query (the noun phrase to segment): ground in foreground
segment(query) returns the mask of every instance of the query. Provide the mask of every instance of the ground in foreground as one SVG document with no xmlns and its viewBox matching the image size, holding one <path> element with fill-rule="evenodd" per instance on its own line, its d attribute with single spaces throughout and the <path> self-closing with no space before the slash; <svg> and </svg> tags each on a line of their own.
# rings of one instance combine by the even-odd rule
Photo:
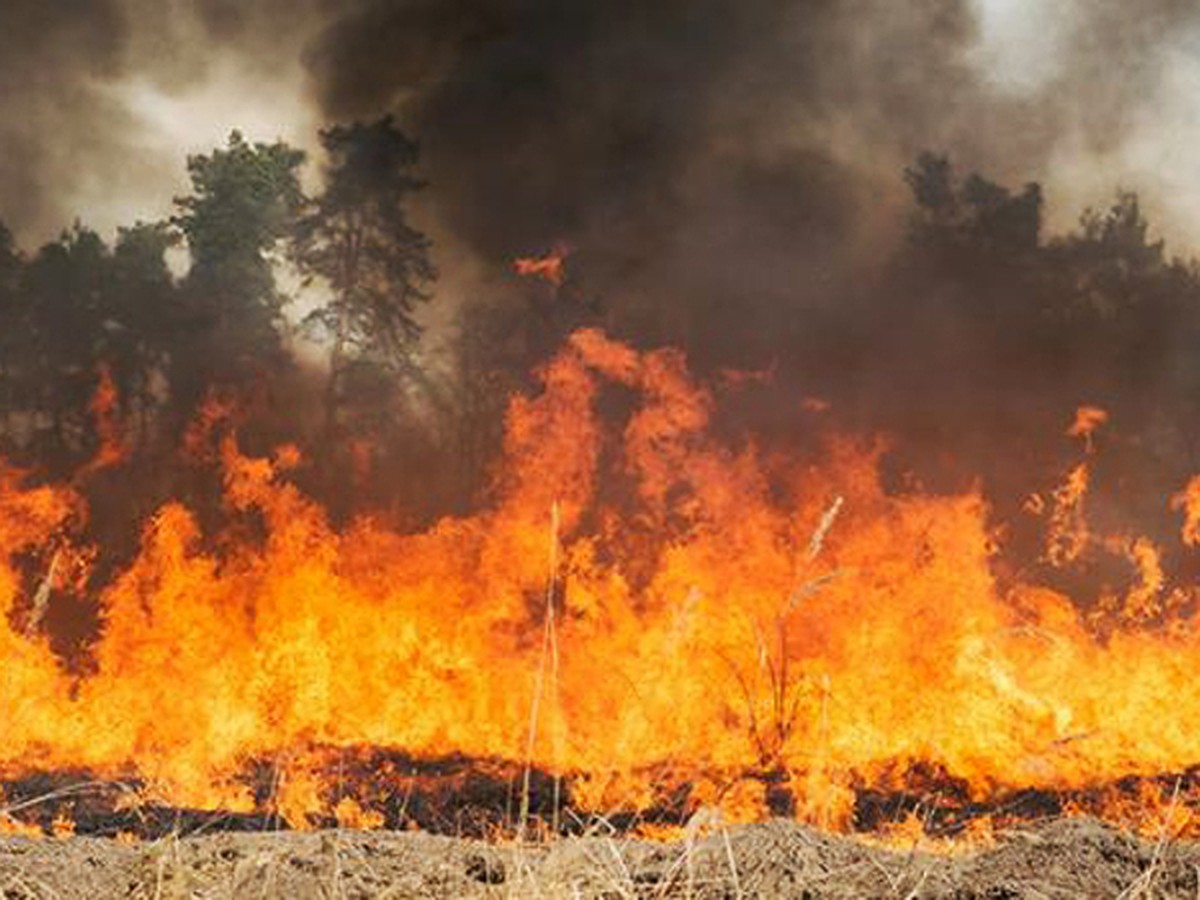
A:
<svg viewBox="0 0 1200 900">
<path fill-rule="evenodd" d="M 590 897 L 605 898 L 866 897 L 955 898 L 1200 897 L 1200 844 L 1144 841 L 1090 820 L 1065 818 L 1004 835 L 993 848 L 972 855 L 946 856 L 881 849 L 783 822 L 723 829 L 692 841 L 661 845 L 614 836 L 571 837 L 546 846 L 524 848 L 415 833 L 341 831 L 249 833 L 222 832 L 129 845 L 103 838 L 33 839 L 12 836 L 0 839 L 0 898 L 30 900 L 120 897 L 134 900 L 231 897 L 330 898 Z"/>
</svg>

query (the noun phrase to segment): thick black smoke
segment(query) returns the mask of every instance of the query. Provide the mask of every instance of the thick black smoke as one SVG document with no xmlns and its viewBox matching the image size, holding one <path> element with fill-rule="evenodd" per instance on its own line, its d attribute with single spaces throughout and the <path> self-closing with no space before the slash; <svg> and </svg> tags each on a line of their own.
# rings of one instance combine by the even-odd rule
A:
<svg viewBox="0 0 1200 900">
<path fill-rule="evenodd" d="M 323 19 L 317 1 L 232 3 L 227 0 L 67 0 L 53 3 L 7 0 L 0 7 L 0 219 L 29 246 L 48 238 L 78 218 L 92 224 L 165 214 L 173 187 L 182 187 L 183 155 L 207 147 L 164 147 L 128 91 L 138 84 L 169 97 L 200 85 L 224 67 L 236 71 L 251 94 L 293 67 L 309 34 Z M 255 122 L 229 121 L 224 132 L 241 127 L 254 134 Z"/>
<path fill-rule="evenodd" d="M 1016 180 L 1039 178 L 1065 141 L 1098 152 L 1118 144 L 1162 77 L 1162 47 L 1197 16 L 1194 5 L 1175 1 L 1055 5 L 1061 62 L 1033 89 L 1007 91 L 979 60 L 979 6 L 966 0 L 908 2 L 799 0 L 369 0 L 344 7 L 309 45 L 307 57 L 321 109 L 331 118 L 361 117 L 394 110 L 423 143 L 436 208 L 453 237 L 491 264 L 562 241 L 574 247 L 591 287 L 614 302 L 648 339 L 679 340 L 716 361 L 743 364 L 775 351 L 796 325 L 794 311 L 838 303 L 848 280 L 859 286 L 896 236 L 905 205 L 901 170 L 925 147 L 948 151 L 961 166 Z"/>
<path fill-rule="evenodd" d="M 1160 125 L 1164 147 L 1178 138 L 1155 103 L 1200 29 L 1200 9 L 1185 0 L 1027 2 L 1049 35 L 1033 78 L 1022 53 L 991 59 L 982 15 L 1000 0 L 269 0 L 69 0 L 54 5 L 17 0 L 0 4 L 0 216 L 27 240 L 94 213 L 79 200 L 182 172 L 182 153 L 151 147 L 127 87 L 146 84 L 161 95 L 181 95 L 230 68 L 248 92 L 289 79 L 325 122 L 392 114 L 422 144 L 427 210 L 447 284 L 462 269 L 483 272 L 475 287 L 504 301 L 543 288 L 503 276 L 513 256 L 571 247 L 569 291 L 587 315 L 642 345 L 679 344 L 703 369 L 775 367 L 780 391 L 760 405 L 755 431 L 795 432 L 808 424 L 800 398 L 809 392 L 830 398 L 855 428 L 901 433 L 916 460 L 953 472 L 1029 471 L 1032 443 L 1062 429 L 1078 403 L 1105 404 L 1138 447 L 1194 446 L 1180 423 L 1200 418 L 1181 398 L 1200 396 L 1200 371 L 1192 360 L 1200 319 L 1186 306 L 1193 284 L 1177 272 L 1142 277 L 1159 294 L 1120 306 L 1128 272 L 1119 247 L 1082 261 L 1046 248 L 1044 233 L 1010 254 L 942 252 L 945 233 L 898 267 L 914 208 L 902 172 L 926 148 L 948 153 L 961 173 L 977 170 L 1019 191 L 1028 180 L 1056 182 L 1098 183 L 1131 135 Z M 1183 472 L 1184 450 L 1154 463 L 1155 498 Z M 1058 286 L 1089 293 L 1100 297 L 1077 326 Z M 477 317 L 482 342 L 504 341 Z M 1111 185 L 1154 190 L 1116 174 Z M 257 137 L 254 122 L 228 121 Z"/>
<path fill-rule="evenodd" d="M 88 171 L 87 177 L 104 178 L 103 163 L 123 145 L 122 130 L 130 124 L 117 106 L 92 89 L 95 82 L 113 77 L 122 70 L 128 27 L 119 1 L 68 0 L 50 5 L 32 0 L 15 0 L 0 5 L 0 138 L 0 211 L 18 229 L 70 222 L 68 211 L 58 204 L 70 195 L 63 182 L 70 172 Z"/>
<path fill-rule="evenodd" d="M 590 2 L 472 2 L 364 3 L 335 22 L 312 46 L 309 56 L 323 107 L 333 117 L 363 116 L 394 107 L 421 141 L 438 208 L 454 236 L 493 264 L 562 241 L 573 248 L 593 287 L 650 330 L 703 348 L 711 335 L 677 333 L 726 323 L 761 306 L 778 310 L 815 293 L 813 284 L 849 249 L 872 200 L 852 166 L 827 145 L 850 86 L 832 77 L 834 57 L 847 49 L 848 11 L 831 2 Z M 949 67 L 947 54 L 970 24 L 954 6 L 919 16 L 908 47 Z M 695 316 L 692 311 L 707 305 L 713 316 Z M 684 301 L 691 312 L 671 309 Z"/>
<path fill-rule="evenodd" d="M 491 266 L 560 241 L 572 246 L 587 286 L 605 299 L 610 329 L 645 343 L 680 344 L 701 366 L 778 367 L 781 388 L 758 412 L 757 433 L 778 429 L 789 439 L 806 426 L 798 400 L 806 389 L 831 398 L 856 428 L 899 434 L 896 473 L 961 491 L 978 475 L 1019 502 L 1029 479 L 1052 478 L 1078 449 L 1062 435 L 1077 405 L 1110 405 L 1130 444 L 1115 476 L 1159 504 L 1187 472 L 1182 456 L 1145 454 L 1155 423 L 1183 416 L 1195 372 L 1185 345 L 1196 326 L 1162 327 L 1187 305 L 1187 288 L 1160 305 L 1129 306 L 1107 319 L 1093 308 L 1072 319 L 1073 276 L 1086 268 L 1043 250 L 1044 233 L 996 254 L 984 244 L 958 256 L 928 247 L 899 269 L 893 264 L 914 207 L 902 174 L 924 148 L 948 153 L 962 174 L 978 170 L 1019 191 L 1074 151 L 1080 158 L 1078 178 L 1157 114 L 1153 104 L 1180 35 L 1200 25 L 1196 5 L 1172 0 L 1036 5 L 1053 32 L 1053 56 L 1038 79 L 1021 78 L 1022 56 L 988 62 L 980 15 L 984 1 L 796 0 L 367 0 L 342 11 L 309 46 L 307 58 L 322 111 L 335 119 L 394 112 L 420 140 L 437 212 L 455 240 Z M 1142 312 L 1161 323 L 1144 328 Z"/>
<path fill-rule="evenodd" d="M 978 60 L 981 0 L 660 0 L 308 0 L 241 3 L 230 0 L 69 0 L 51 5 L 15 0 L 0 6 L 0 215 L 20 234 L 42 238 L 78 215 L 80 196 L 99 204 L 105 191 L 133 196 L 139 179 L 158 186 L 181 162 L 145 145 L 141 122 L 113 90 L 136 79 L 166 92 L 187 90 L 224 64 L 235 66 L 250 93 L 304 57 L 312 84 L 301 85 L 328 120 L 398 112 L 405 127 L 423 141 L 433 204 L 450 237 L 492 263 L 563 239 L 578 249 L 596 289 L 661 318 L 660 307 L 682 294 L 722 307 L 733 290 L 769 309 L 835 297 L 838 277 L 880 254 L 877 238 L 891 234 L 904 201 L 899 170 L 924 148 L 944 149 L 963 165 L 1006 179 L 1040 178 L 1064 143 L 1088 155 L 1119 146 L 1134 118 L 1145 120 L 1176 41 L 1197 26 L 1197 8 L 1184 0 L 1069 2 L 1032 9 L 1061 35 L 1048 79 L 1028 91 L 1007 92 Z M 256 123 L 229 121 L 253 133 Z"/>
</svg>

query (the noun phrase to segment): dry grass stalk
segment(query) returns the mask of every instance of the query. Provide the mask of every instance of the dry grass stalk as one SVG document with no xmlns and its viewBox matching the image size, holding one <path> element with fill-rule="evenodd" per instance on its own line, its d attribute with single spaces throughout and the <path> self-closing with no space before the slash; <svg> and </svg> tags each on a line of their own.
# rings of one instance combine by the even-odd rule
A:
<svg viewBox="0 0 1200 900">
<path fill-rule="evenodd" d="M 551 508 L 548 578 L 546 593 L 546 609 L 542 643 L 531 706 L 519 816 L 518 837 L 524 841 L 528 835 L 532 767 L 542 698 L 547 678 L 547 663 L 550 669 L 549 676 L 552 702 L 557 709 L 558 693 L 558 651 L 555 616 L 555 594 L 558 577 L 558 567 L 560 519 L 560 509 L 557 500 Z M 553 794 L 552 831 L 557 834 L 559 828 L 558 811 L 560 796 L 560 777 L 555 770 Z"/>
<path fill-rule="evenodd" d="M 30 876 L 12 875 L 0 888 L 0 900 L 30 900 L 34 898 L 41 900 L 52 900 L 63 896 L 44 882 Z"/>
<path fill-rule="evenodd" d="M 182 900 L 190 895 L 186 870 L 182 862 L 178 835 L 173 833 L 156 844 L 157 854 L 155 866 L 154 900 Z"/>
<path fill-rule="evenodd" d="M 732 843 L 729 838 L 729 833 L 727 828 L 721 828 L 721 834 L 724 848 L 729 868 L 735 900 L 742 900 L 743 895 L 737 862 L 733 852 Z"/>
<path fill-rule="evenodd" d="M 834 500 L 832 504 L 827 508 L 810 539 L 808 547 L 808 561 L 814 561 L 822 550 L 825 539 L 832 527 L 844 503 L 844 498 L 839 495 Z"/>
<path fill-rule="evenodd" d="M 52 556 L 46 574 L 40 582 L 34 595 L 24 630 L 27 636 L 33 636 L 45 615 L 48 608 L 51 592 L 55 583 L 60 560 L 61 551 L 56 549 Z"/>
<path fill-rule="evenodd" d="M 129 798 L 134 801 L 133 806 L 136 810 L 137 791 L 133 786 L 119 782 L 87 781 L 65 786 L 21 801 L 0 806 L 0 816 L 9 816 L 13 813 L 43 804 L 90 792 L 102 793 L 116 789 L 122 792 L 122 796 Z"/>
<path fill-rule="evenodd" d="M 758 711 L 758 678 L 750 678 L 732 660 L 726 659 L 740 688 L 748 712 L 750 737 L 762 767 L 767 771 L 779 766 L 783 750 L 791 738 L 804 694 L 804 679 L 792 676 L 788 651 L 788 616 L 800 601 L 815 594 L 843 572 L 837 571 L 799 580 L 774 618 L 773 627 L 769 628 L 760 623 L 755 624 L 755 636 L 759 669 L 765 679 L 770 704 L 769 721 L 763 723 Z M 823 550 L 826 539 L 844 504 L 843 497 L 837 496 L 823 514 L 809 539 L 803 565 L 813 563 Z M 821 680 L 821 733 L 826 731 L 830 684 L 827 676 Z M 768 630 L 774 634 L 767 638 Z"/>
<path fill-rule="evenodd" d="M 1155 883 L 1163 868 L 1163 853 L 1168 842 L 1172 837 L 1169 833 L 1172 819 L 1177 806 L 1182 779 L 1176 778 L 1171 796 L 1158 837 L 1153 846 L 1149 864 L 1137 879 L 1119 895 L 1119 900 L 1142 900 L 1142 898 L 1152 898 L 1158 895 L 1155 889 Z M 1200 896 L 1200 870 L 1198 870 L 1197 895 Z"/>
</svg>

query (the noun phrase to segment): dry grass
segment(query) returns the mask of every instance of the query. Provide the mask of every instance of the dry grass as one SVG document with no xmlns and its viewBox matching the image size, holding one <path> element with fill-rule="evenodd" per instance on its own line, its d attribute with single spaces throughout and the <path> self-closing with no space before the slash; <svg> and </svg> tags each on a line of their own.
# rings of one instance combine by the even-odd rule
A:
<svg viewBox="0 0 1200 900">
<path fill-rule="evenodd" d="M 543 844 L 491 843 L 420 834 L 334 830 L 316 833 L 230 833 L 172 837 L 134 846 L 94 838 L 0 840 L 0 900 L 79 900 L 86 897 L 120 897 L 136 900 L 259 898 L 323 898 L 329 900 L 373 898 L 603 898 L 607 900 L 705 900 L 766 897 L 851 898 L 981 898 L 1200 897 L 1200 847 L 1168 839 L 1142 840 L 1088 820 L 1057 820 L 1005 837 L 993 848 L 974 855 L 940 856 L 921 851 L 897 852 L 781 822 L 698 831 L 672 844 L 655 844 L 596 829 L 593 833 Z"/>
<path fill-rule="evenodd" d="M 556 622 L 555 595 L 559 575 L 558 562 L 560 539 L 560 506 L 555 502 L 551 509 L 545 613 L 542 644 L 532 697 L 518 823 L 519 835 L 522 840 L 526 839 L 530 821 L 531 775 L 534 763 L 534 752 L 540 724 L 540 713 L 549 667 L 550 698 L 553 709 L 557 710 L 559 661 Z M 557 772 L 554 776 L 552 833 L 559 833 L 558 815 L 561 785 Z"/>
</svg>

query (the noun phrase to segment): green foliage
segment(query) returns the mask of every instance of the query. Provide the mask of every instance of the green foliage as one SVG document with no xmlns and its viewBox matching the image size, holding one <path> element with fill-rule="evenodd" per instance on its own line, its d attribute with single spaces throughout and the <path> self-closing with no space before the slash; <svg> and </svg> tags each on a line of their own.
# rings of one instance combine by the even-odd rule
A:
<svg viewBox="0 0 1200 900">
<path fill-rule="evenodd" d="M 183 286 L 183 295 L 171 348 L 172 387 L 185 407 L 194 403 L 205 389 L 214 384 L 230 384 L 243 389 L 281 367 L 285 360 L 279 329 L 284 298 L 276 289 L 272 253 L 290 235 L 304 200 L 297 175 L 305 154 L 282 143 L 249 143 L 235 130 L 224 149 L 188 158 L 193 193 L 174 201 L 180 212 L 170 221 L 186 241 L 192 264 Z"/>
<path fill-rule="evenodd" d="M 181 212 L 172 219 L 186 240 L 193 264 L 189 278 L 225 297 L 248 297 L 262 303 L 275 300 L 267 253 L 289 233 L 303 200 L 296 171 L 304 161 L 304 153 L 281 142 L 249 144 L 239 132 L 233 131 L 225 149 L 215 149 L 211 154 L 190 156 L 187 165 L 194 192 L 175 201 Z"/>
</svg>

